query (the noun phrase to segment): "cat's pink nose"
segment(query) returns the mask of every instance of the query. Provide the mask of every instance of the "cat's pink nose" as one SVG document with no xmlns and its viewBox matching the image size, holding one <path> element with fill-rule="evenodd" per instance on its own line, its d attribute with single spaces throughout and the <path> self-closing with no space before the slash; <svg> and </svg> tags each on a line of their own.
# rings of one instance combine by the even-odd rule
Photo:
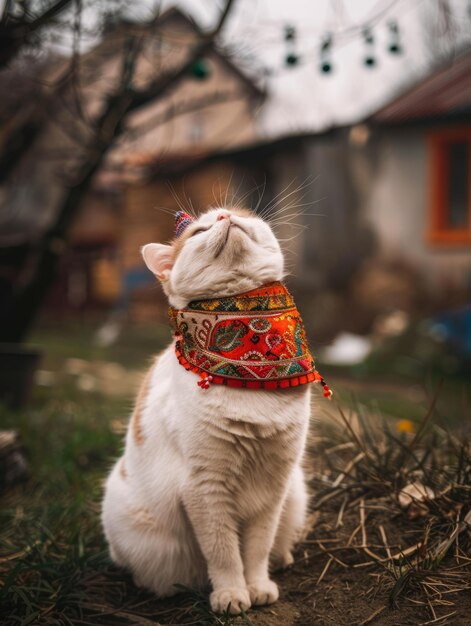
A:
<svg viewBox="0 0 471 626">
<path fill-rule="evenodd" d="M 217 220 L 218 221 L 225 219 L 230 219 L 230 214 L 227 213 L 223 213 L 218 215 Z"/>
</svg>

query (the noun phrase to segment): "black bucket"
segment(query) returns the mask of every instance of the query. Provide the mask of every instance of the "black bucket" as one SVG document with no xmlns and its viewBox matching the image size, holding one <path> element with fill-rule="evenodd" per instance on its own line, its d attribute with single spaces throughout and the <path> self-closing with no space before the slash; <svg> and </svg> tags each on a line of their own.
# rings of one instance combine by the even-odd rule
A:
<svg viewBox="0 0 471 626">
<path fill-rule="evenodd" d="M 18 344 L 0 344 L 0 402 L 12 408 L 18 409 L 24 407 L 30 398 L 34 382 L 34 377 L 39 361 L 41 354 L 38 350 L 32 349 Z"/>
</svg>

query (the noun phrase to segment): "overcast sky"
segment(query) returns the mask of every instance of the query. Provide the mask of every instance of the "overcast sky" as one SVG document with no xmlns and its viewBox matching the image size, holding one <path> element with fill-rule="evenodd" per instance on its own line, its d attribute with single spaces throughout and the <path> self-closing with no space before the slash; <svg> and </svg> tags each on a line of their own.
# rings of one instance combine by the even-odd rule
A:
<svg viewBox="0 0 471 626">
<path fill-rule="evenodd" d="M 471 2 L 466 0 L 341 0 L 235 0 L 235 5 L 224 33 L 224 40 L 251 65 L 267 71 L 266 86 L 270 94 L 270 104 L 266 106 L 260 120 L 262 133 L 271 136 L 302 131 L 313 131 L 358 120 L 372 112 L 425 73 L 433 59 L 463 45 L 464 41 L 471 41 Z M 163 0 L 163 7 L 177 5 L 189 13 L 203 26 L 210 27 L 223 3 L 215 0 Z M 300 64 L 293 68 L 285 65 L 286 45 L 283 37 L 284 27 L 289 24 L 296 28 L 296 51 L 300 58 Z M 320 44 L 327 32 L 332 32 L 333 40 L 331 59 L 332 71 L 326 75 L 320 71 Z M 372 49 L 376 62 L 374 69 L 364 65 L 367 49 L 361 31 L 364 24 L 371 24 L 374 41 Z M 392 20 L 397 20 L 403 53 L 398 56 L 387 51 L 392 38 L 387 24 Z M 156 5 L 150 1 L 143 4 L 145 13 Z"/>
<path fill-rule="evenodd" d="M 467 42 L 471 46 L 471 0 L 234 0 L 234 6 L 223 34 L 223 42 L 230 47 L 240 65 L 263 77 L 269 97 L 259 117 L 260 133 L 270 137 L 299 132 L 310 132 L 357 121 L 372 113 L 426 73 L 433 61 L 444 55 L 450 57 Z M 203 27 L 211 27 L 223 4 L 221 0 L 135 0 L 127 3 L 129 18 L 151 18 L 159 5 L 163 9 L 176 5 L 192 16 Z M 291 24 L 296 30 L 296 51 L 301 62 L 295 67 L 286 67 L 285 58 L 287 51 L 283 28 Z M 333 38 L 331 59 L 332 71 L 326 74 L 320 71 L 320 48 L 322 40 L 330 32 Z M 370 24 L 375 43 L 371 48 L 376 62 L 373 69 L 364 65 L 367 48 L 362 35 L 362 26 Z M 392 39 L 388 24 L 392 19 L 398 23 L 402 54 L 394 55 L 387 51 Z M 89 8 L 84 12 L 85 24 L 96 18 L 96 0 L 83 0 Z M 63 53 L 70 42 L 65 34 Z"/>
</svg>

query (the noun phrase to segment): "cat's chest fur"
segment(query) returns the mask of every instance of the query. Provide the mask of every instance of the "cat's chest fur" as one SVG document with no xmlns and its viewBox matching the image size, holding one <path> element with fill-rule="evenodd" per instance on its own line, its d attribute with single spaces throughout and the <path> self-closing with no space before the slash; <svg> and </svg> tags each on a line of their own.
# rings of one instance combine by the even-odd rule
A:
<svg viewBox="0 0 471 626">
<path fill-rule="evenodd" d="M 171 348 L 169 348 L 154 367 L 150 381 L 148 401 L 143 416 L 142 429 L 145 445 L 153 454 L 139 455 L 141 462 L 148 462 L 147 471 L 152 474 L 163 465 L 159 450 L 178 459 L 179 473 L 167 476 L 184 484 L 190 478 L 205 484 L 208 490 L 225 487 L 239 504 L 239 514 L 254 512 L 286 484 L 287 475 L 302 453 L 308 425 L 309 407 L 309 389 L 278 391 L 235 390 L 219 386 L 204 390 L 197 386 L 198 377 L 180 367 Z"/>
</svg>

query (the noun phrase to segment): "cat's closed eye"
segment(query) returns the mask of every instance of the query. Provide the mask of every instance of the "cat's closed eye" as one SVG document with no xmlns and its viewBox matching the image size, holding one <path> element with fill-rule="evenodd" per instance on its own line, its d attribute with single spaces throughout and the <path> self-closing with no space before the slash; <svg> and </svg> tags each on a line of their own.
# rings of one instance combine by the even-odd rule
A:
<svg viewBox="0 0 471 626">
<path fill-rule="evenodd" d="M 199 228 L 197 229 L 191 233 L 190 237 L 192 237 L 196 235 L 202 233 L 200 232 L 204 232 L 209 229 L 207 228 Z"/>
</svg>

